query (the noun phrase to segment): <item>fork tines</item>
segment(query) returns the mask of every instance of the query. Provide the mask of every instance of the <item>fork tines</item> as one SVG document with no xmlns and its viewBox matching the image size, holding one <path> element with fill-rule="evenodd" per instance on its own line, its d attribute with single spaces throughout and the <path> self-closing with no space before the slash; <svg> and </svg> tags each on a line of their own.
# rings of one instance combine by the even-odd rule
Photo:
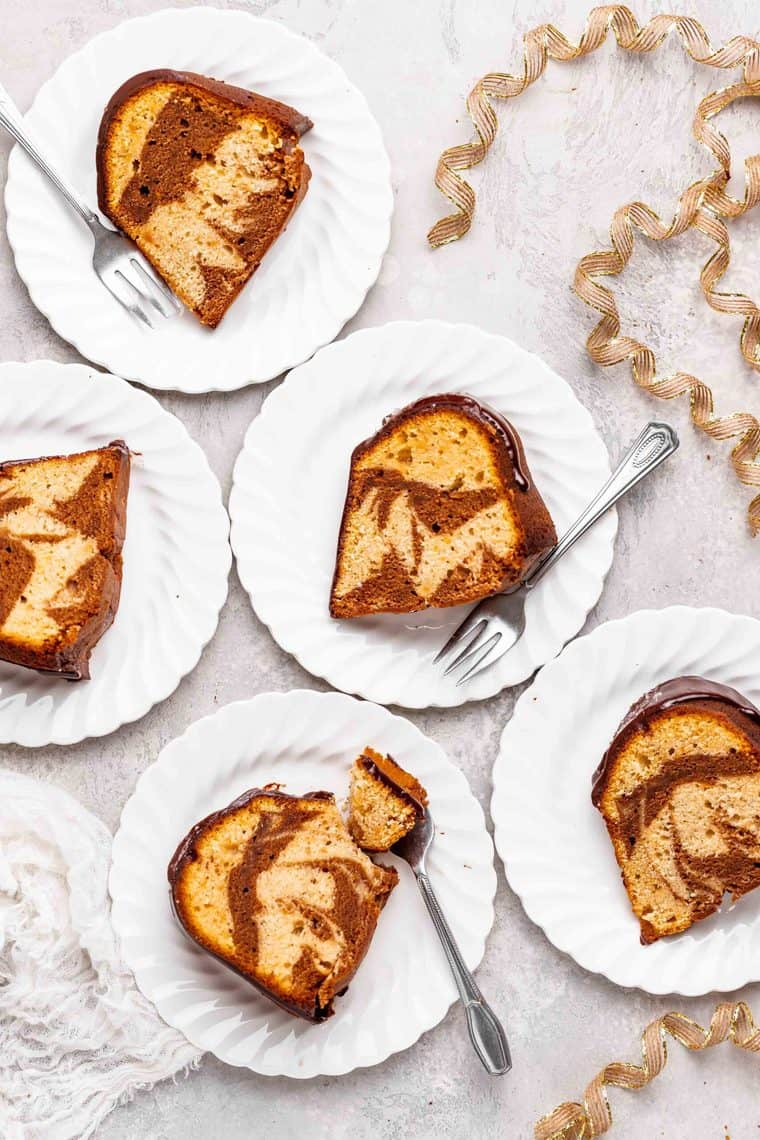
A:
<svg viewBox="0 0 760 1140">
<path fill-rule="evenodd" d="M 478 616 L 479 607 L 475 607 L 471 614 L 458 626 L 434 659 L 434 664 L 438 663 L 464 641 L 457 656 L 448 664 L 443 675 L 447 676 L 460 666 L 470 661 L 469 666 L 459 679 L 456 685 L 461 685 L 484 666 L 486 660 L 498 644 L 502 636 L 499 631 L 495 632 L 483 642 L 482 637 L 487 630 L 488 622 L 487 618 Z"/>
<path fill-rule="evenodd" d="M 168 318 L 176 314 L 181 308 L 180 303 L 169 290 L 136 255 L 119 260 L 109 273 L 101 271 L 100 275 L 103 282 L 128 312 L 150 328 L 154 327 L 152 316 Z"/>
<path fill-rule="evenodd" d="M 134 269 L 141 283 L 146 297 L 159 311 L 166 318 L 181 310 L 180 302 L 158 276 L 154 274 L 144 261 L 136 256 L 132 256 L 129 263 Z"/>
</svg>

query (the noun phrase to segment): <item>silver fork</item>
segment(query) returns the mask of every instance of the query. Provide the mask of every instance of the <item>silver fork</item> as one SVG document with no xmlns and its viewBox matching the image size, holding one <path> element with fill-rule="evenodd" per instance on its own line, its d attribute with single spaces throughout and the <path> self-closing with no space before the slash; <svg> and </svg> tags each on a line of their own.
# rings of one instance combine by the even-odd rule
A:
<svg viewBox="0 0 760 1140">
<path fill-rule="evenodd" d="M 609 508 L 677 450 L 679 443 L 675 430 L 666 423 L 650 422 L 641 432 L 607 482 L 553 549 L 532 568 L 522 583 L 508 592 L 488 598 L 478 604 L 457 628 L 433 660 L 438 663 L 467 638 L 457 656 L 445 669 L 444 676 L 470 661 L 470 666 L 456 683 L 460 685 L 491 666 L 508 652 L 522 636 L 526 625 L 525 606 L 528 594 L 547 573 Z"/>
<path fill-rule="evenodd" d="M 434 821 L 426 809 L 410 833 L 393 847 L 392 851 L 409 865 L 415 875 L 422 896 L 441 942 L 454 978 L 465 1011 L 470 1039 L 484 1067 L 491 1075 L 503 1075 L 511 1069 L 511 1057 L 505 1032 L 498 1018 L 485 1000 L 465 962 L 431 885 L 426 868 L 426 857 L 435 836 Z"/>
<path fill-rule="evenodd" d="M 67 180 L 48 163 L 31 137 L 21 114 L 5 88 L 0 83 L 0 123 L 22 147 L 85 222 L 94 238 L 93 267 L 101 282 L 129 313 L 148 327 L 153 329 L 156 318 L 169 318 L 181 312 L 180 302 L 157 276 L 133 243 L 124 235 L 106 227 Z"/>
</svg>

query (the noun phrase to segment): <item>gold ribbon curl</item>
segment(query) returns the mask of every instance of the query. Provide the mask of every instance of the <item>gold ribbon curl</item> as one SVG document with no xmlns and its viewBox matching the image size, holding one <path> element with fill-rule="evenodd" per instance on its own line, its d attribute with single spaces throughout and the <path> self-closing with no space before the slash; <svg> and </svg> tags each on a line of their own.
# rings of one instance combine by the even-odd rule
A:
<svg viewBox="0 0 760 1140">
<path fill-rule="evenodd" d="M 760 310 L 746 294 L 720 292 L 716 287 L 730 265 L 730 240 L 725 220 L 742 216 L 760 202 L 760 154 L 745 161 L 746 189 L 741 201 L 726 193 L 731 163 L 729 143 L 709 120 L 738 99 L 760 97 L 760 43 L 747 37 L 734 37 L 715 50 L 702 26 L 692 18 L 664 14 L 656 16 L 641 28 L 627 6 L 616 4 L 593 8 L 577 46 L 552 25 L 541 25 L 525 33 L 522 75 L 491 73 L 480 79 L 467 97 L 467 109 L 478 135 L 473 141 L 445 150 L 438 160 L 435 185 L 456 206 L 456 212 L 435 222 L 427 237 L 433 249 L 462 237 L 470 228 L 476 201 L 473 189 L 457 172 L 482 162 L 494 140 L 499 124 L 490 99 L 514 99 L 542 75 L 549 59 L 562 62 L 580 58 L 600 48 L 611 29 L 620 48 L 639 54 L 653 53 L 674 30 L 688 55 L 697 63 L 720 69 L 742 68 L 742 82 L 711 93 L 699 103 L 692 132 L 718 162 L 711 174 L 694 182 L 680 196 L 673 221 L 668 225 L 644 202 L 631 202 L 616 211 L 609 231 L 612 248 L 583 256 L 575 271 L 574 288 L 580 299 L 603 315 L 587 339 L 587 349 L 595 363 L 606 366 L 629 360 L 635 382 L 655 397 L 669 399 L 689 393 L 691 416 L 696 426 L 716 440 L 738 439 L 730 455 L 734 471 L 742 484 L 760 487 L 760 420 L 746 411 L 721 417 L 715 416 L 712 390 L 693 375 L 680 371 L 663 378 L 658 377 L 654 352 L 643 343 L 622 334 L 619 313 L 613 293 L 595 278 L 620 274 L 633 254 L 635 230 L 654 241 L 665 241 L 694 228 L 718 245 L 700 273 L 700 284 L 708 304 L 716 311 L 744 316 L 740 345 L 745 361 L 760 372 Z M 760 493 L 749 505 L 748 514 L 752 534 L 760 533 Z"/>
<path fill-rule="evenodd" d="M 709 1028 L 705 1029 L 689 1018 L 679 1013 L 671 1012 L 650 1023 L 643 1032 L 641 1039 L 642 1065 L 619 1062 L 608 1064 L 587 1086 L 582 1103 L 566 1102 L 539 1120 L 534 1127 L 534 1140 L 587 1140 L 608 1131 L 614 1121 L 607 1095 L 607 1086 L 636 1091 L 643 1087 L 660 1074 L 667 1062 L 667 1035 L 691 1051 L 700 1051 L 729 1040 L 739 1048 L 754 1053 L 760 1052 L 760 1030 L 755 1026 L 750 1009 L 745 1002 L 723 1002 L 716 1007 Z"/>
</svg>

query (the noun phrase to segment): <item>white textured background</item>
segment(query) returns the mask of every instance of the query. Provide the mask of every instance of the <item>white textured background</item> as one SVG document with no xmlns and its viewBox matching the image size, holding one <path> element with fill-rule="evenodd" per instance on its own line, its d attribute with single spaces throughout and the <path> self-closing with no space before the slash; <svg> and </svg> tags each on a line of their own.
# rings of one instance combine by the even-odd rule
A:
<svg viewBox="0 0 760 1140">
<path fill-rule="evenodd" d="M 668 416 L 680 429 L 683 447 L 674 461 L 623 506 L 614 566 L 589 627 L 639 608 L 679 602 L 716 605 L 760 616 L 757 570 L 760 542 L 749 539 L 744 518 L 747 492 L 739 489 L 726 463 L 727 450 L 692 430 L 685 406 L 657 404 L 634 389 L 625 368 L 601 372 L 588 363 L 582 344 L 591 318 L 568 288 L 578 256 L 602 243 L 614 207 L 637 196 L 669 212 L 681 187 L 707 168 L 707 158 L 689 136 L 697 99 L 721 80 L 688 62 L 675 42 L 642 61 L 607 48 L 580 65 L 552 65 L 541 83 L 502 113 L 502 132 L 485 165 L 472 176 L 480 195 L 476 224 L 466 240 L 433 254 L 425 247 L 425 231 L 443 208 L 431 179 L 439 150 L 468 136 L 463 99 L 475 79 L 486 70 L 513 70 L 525 29 L 550 19 L 575 39 L 587 10 L 584 0 L 243 0 L 237 5 L 284 23 L 311 38 L 362 88 L 381 124 L 391 156 L 397 204 L 391 246 L 379 282 L 351 327 L 373 326 L 391 319 L 435 317 L 471 321 L 513 337 L 564 375 L 588 405 L 614 456 L 650 416 Z M 500 876 L 496 923 L 480 974 L 480 983 L 508 1024 L 515 1069 L 506 1079 L 487 1079 L 472 1054 L 458 1009 L 411 1050 L 370 1071 L 306 1083 L 262 1079 L 208 1060 L 189 1080 L 162 1086 L 114 1113 L 98 1133 L 102 1140 L 186 1140 L 210 1136 L 376 1140 L 429 1137 L 529 1139 L 534 1119 L 563 1099 L 575 1099 L 604 1061 L 636 1058 L 638 1031 L 652 1017 L 674 1006 L 706 1019 L 713 1001 L 656 1000 L 589 976 L 553 949 L 528 920 Z M 322 685 L 301 671 L 260 628 L 234 575 L 218 634 L 195 672 L 164 705 L 112 738 L 63 750 L 2 749 L 0 762 L 61 783 L 114 826 L 139 773 L 188 724 L 222 704 L 263 690 Z M 698 267 L 710 251 L 703 239 L 689 236 L 668 249 L 640 248 L 618 289 L 624 319 L 670 363 L 692 369 L 715 386 L 719 412 L 760 407 L 760 379 L 744 365 L 738 347 L 739 321 L 709 312 L 697 288 Z M 760 1135 L 759 1061 L 725 1046 L 711 1054 L 689 1056 L 674 1044 L 667 1072 L 639 1094 L 613 1093 L 616 1137 L 638 1140 L 749 1140 Z M 26 5 L 0 0 L 0 75 L 23 110 L 58 63 L 98 31 L 165 5 L 156 0 L 42 0 Z M 518 694 L 512 692 L 481 706 L 411 718 L 448 750 L 486 806 L 498 736 Z M 270 385 L 228 396 L 160 398 L 202 445 L 228 493 L 234 459 Z M 76 358 L 36 312 L 15 273 L 4 233 L 0 240 L 0 359 Z M 760 37 L 757 0 L 690 0 L 681 11 L 701 18 L 716 41 L 740 32 Z M 759 296 L 760 216 L 735 225 L 733 283 Z M 737 158 L 760 148 L 760 112 L 747 104 L 722 117 Z M 650 0 L 634 5 L 640 20 L 660 9 Z M 0 138 L 0 179 L 4 174 L 8 143 Z M 757 986 L 742 993 L 760 1010 Z"/>
</svg>

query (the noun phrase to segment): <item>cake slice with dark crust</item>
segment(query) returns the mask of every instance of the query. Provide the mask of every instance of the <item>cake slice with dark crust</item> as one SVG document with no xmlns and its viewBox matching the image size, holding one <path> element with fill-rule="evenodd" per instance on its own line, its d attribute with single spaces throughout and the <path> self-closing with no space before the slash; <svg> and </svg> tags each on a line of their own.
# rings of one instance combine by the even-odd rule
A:
<svg viewBox="0 0 760 1140">
<path fill-rule="evenodd" d="M 718 909 L 726 892 L 737 898 L 760 885 L 760 711 L 731 687 L 697 677 L 680 677 L 660 685 L 634 704 L 620 725 L 593 780 L 592 800 L 604 817 L 631 904 L 640 924 L 641 941 L 646 944 L 685 930 Z"/>
<path fill-rule="evenodd" d="M 374 852 L 385 852 L 411 831 L 425 812 L 428 800 L 426 791 L 422 785 L 391 758 L 367 747 L 357 759 L 352 767 L 349 800 L 348 828 L 356 842 L 362 849 Z"/>
<path fill-rule="evenodd" d="M 467 396 L 448 394 L 423 398 L 386 419 L 378 434 L 357 446 L 352 455 L 347 495 L 341 522 L 336 563 L 330 599 L 330 614 L 339 619 L 384 612 L 409 613 L 428 607 L 446 607 L 472 602 L 519 583 L 534 563 L 556 543 L 556 533 L 548 511 L 530 475 L 519 434 L 502 416 Z"/>
<path fill-rule="evenodd" d="M 119 603 L 122 574 L 122 548 L 125 536 L 130 467 L 129 449 L 122 440 L 103 448 L 72 455 L 0 463 L 0 660 L 60 675 L 70 680 L 88 679 L 90 653 L 113 621 Z"/>
<path fill-rule="evenodd" d="M 332 1014 L 334 997 L 344 992 L 368 950 L 381 911 L 398 878 L 396 870 L 376 865 L 353 843 L 331 793 L 315 792 L 296 798 L 273 788 L 249 790 L 233 803 L 196 824 L 180 844 L 167 869 L 176 916 L 191 938 L 288 1012 L 311 1021 L 320 1022 Z"/>
<path fill-rule="evenodd" d="M 209 327 L 216 327 L 286 225 L 307 191 L 310 171 L 297 140 L 312 126 L 310 120 L 291 107 L 245 90 L 192 73 L 161 70 L 139 74 L 122 85 L 109 102 L 101 122 L 97 150 L 98 196 L 101 210 L 134 241 L 180 299 Z"/>
</svg>

